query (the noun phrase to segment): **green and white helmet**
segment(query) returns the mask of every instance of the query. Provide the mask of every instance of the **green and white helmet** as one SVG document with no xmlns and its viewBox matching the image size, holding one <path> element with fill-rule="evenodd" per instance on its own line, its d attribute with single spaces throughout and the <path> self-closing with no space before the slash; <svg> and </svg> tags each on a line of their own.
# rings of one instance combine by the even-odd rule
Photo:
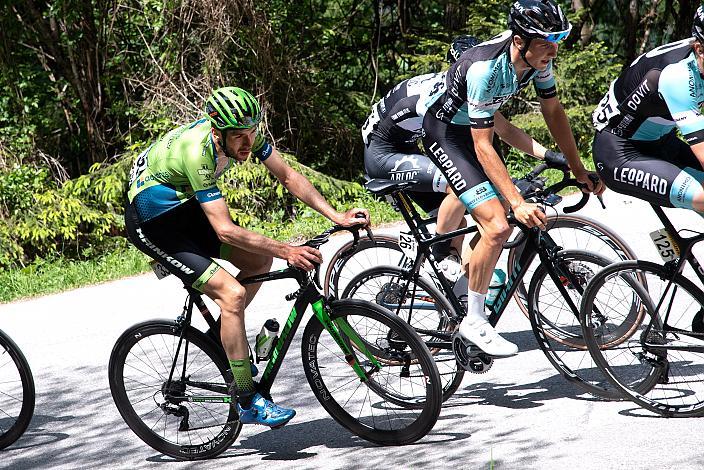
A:
<svg viewBox="0 0 704 470">
<path fill-rule="evenodd" d="M 262 115 L 260 106 L 256 98 L 250 93 L 238 87 L 223 87 L 213 91 L 212 95 L 206 100 L 205 111 L 207 119 L 211 121 L 213 127 L 220 130 L 237 129 L 246 129 L 254 127 L 261 121 Z"/>
</svg>

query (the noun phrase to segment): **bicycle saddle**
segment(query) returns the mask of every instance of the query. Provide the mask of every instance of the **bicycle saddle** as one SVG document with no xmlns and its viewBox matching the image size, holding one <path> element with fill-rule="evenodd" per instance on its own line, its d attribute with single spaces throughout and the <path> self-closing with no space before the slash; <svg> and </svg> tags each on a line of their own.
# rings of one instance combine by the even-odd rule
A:
<svg viewBox="0 0 704 470">
<path fill-rule="evenodd" d="M 386 179 L 375 178 L 368 181 L 364 184 L 365 188 L 370 192 L 376 195 L 383 196 L 395 192 L 407 189 L 418 183 L 419 182 L 416 180 L 397 181 Z"/>
</svg>

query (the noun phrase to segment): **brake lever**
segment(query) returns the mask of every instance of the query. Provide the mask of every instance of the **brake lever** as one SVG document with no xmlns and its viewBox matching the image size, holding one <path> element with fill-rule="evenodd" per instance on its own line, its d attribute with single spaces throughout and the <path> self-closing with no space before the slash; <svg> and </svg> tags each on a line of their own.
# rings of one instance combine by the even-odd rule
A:
<svg viewBox="0 0 704 470">
<path fill-rule="evenodd" d="M 595 174 L 589 174 L 588 177 L 591 181 L 595 189 L 601 179 Z M 602 195 L 601 194 L 596 196 L 601 205 L 603 210 L 607 209 L 604 203 Z"/>
</svg>

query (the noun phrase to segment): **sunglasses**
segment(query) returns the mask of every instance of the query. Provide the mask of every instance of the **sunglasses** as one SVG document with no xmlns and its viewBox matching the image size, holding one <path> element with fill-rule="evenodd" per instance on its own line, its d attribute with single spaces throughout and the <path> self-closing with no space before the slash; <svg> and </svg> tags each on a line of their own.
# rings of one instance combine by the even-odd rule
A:
<svg viewBox="0 0 704 470">
<path fill-rule="evenodd" d="M 554 33 L 549 34 L 546 36 L 541 39 L 543 39 L 549 42 L 556 43 L 561 41 L 568 37 L 571 31 L 571 26 L 569 29 L 562 31 Z"/>
</svg>

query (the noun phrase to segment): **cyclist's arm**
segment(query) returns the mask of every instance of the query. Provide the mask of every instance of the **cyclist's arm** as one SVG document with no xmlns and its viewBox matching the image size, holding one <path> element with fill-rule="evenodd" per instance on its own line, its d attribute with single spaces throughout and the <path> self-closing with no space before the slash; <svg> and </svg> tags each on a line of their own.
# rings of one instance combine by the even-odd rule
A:
<svg viewBox="0 0 704 470">
<path fill-rule="evenodd" d="M 525 153 L 541 159 L 545 157 L 546 148 L 536 141 L 522 129 L 518 128 L 507 120 L 499 111 L 494 114 L 494 124 L 496 132 L 502 140 L 511 146 Z"/>
<path fill-rule="evenodd" d="M 223 198 L 201 203 L 202 208 L 221 242 L 240 248 L 248 252 L 263 254 L 286 260 L 289 264 L 309 271 L 314 268 L 314 263 L 322 263 L 322 256 L 318 250 L 308 246 L 293 246 L 282 243 L 235 225 L 230 217 L 228 208 Z"/>
<path fill-rule="evenodd" d="M 325 199 L 310 182 L 308 179 L 295 170 L 283 159 L 278 151 L 274 148 L 272 154 L 263 163 L 267 168 L 279 181 L 283 186 L 297 198 L 336 224 L 342 223 L 345 217 L 344 214 L 339 213 L 333 208 L 328 203 Z"/>
<path fill-rule="evenodd" d="M 541 110 L 549 130 L 553 138 L 564 155 L 567 159 L 571 170 L 577 180 L 582 181 L 587 179 L 586 176 L 587 172 L 580 159 L 573 133 L 564 109 L 557 96 L 546 99 L 539 99 Z"/>
<path fill-rule="evenodd" d="M 525 202 L 514 185 L 506 167 L 497 153 L 492 144 L 494 127 L 478 128 L 471 127 L 471 132 L 476 154 L 479 161 L 486 174 L 492 183 L 499 191 L 506 201 L 514 208 L 519 206 Z"/>
<path fill-rule="evenodd" d="M 226 202 L 222 197 L 218 199 L 201 203 L 201 207 L 221 242 L 240 248 L 246 251 L 267 255 L 283 259 L 287 259 L 290 251 L 292 247 L 238 226 L 232 220 Z"/>
</svg>

